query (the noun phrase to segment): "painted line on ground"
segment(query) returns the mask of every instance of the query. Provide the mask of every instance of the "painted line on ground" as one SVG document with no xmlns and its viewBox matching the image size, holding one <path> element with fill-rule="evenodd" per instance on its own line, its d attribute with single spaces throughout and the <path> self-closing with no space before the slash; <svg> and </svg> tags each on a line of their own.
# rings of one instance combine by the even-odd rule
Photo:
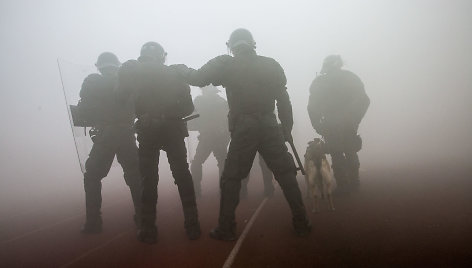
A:
<svg viewBox="0 0 472 268">
<path fill-rule="evenodd" d="M 0 243 L 5 244 L 13 242 L 21 239 L 39 232 L 46 230 L 64 223 L 75 219 L 81 217 L 82 217 L 86 214 L 84 212 L 83 214 L 70 217 L 67 218 L 59 221 L 52 224 L 47 225 L 39 228 L 14 237 L 6 240 L 0 241 Z"/>
<path fill-rule="evenodd" d="M 249 231 L 256 219 L 268 199 L 266 196 L 262 201 L 259 206 L 251 217 L 248 223 L 239 237 L 235 245 L 230 253 L 227 258 L 224 264 L 223 263 L 223 268 L 230 268 L 232 265 Z"/>
<path fill-rule="evenodd" d="M 62 224 L 69 221 L 85 216 L 85 213 L 82 213 L 82 214 L 69 217 L 58 221 L 33 230 L 14 237 L 12 238 L 0 241 L 0 244 L 5 244 L 13 242 L 32 235 L 51 228 Z M 115 203 L 114 204 L 103 207 L 102 209 L 107 209 L 121 204 L 125 202 L 125 200 L 123 200 L 123 201 Z"/>
<path fill-rule="evenodd" d="M 103 243 L 98 246 L 87 251 L 83 254 L 74 259 L 68 263 L 65 264 L 59 267 L 63 268 L 68 267 L 85 258 L 86 257 L 99 250 L 106 247 L 113 242 L 119 239 L 130 232 L 130 230 L 128 230 L 118 234 L 111 239 Z"/>
<path fill-rule="evenodd" d="M 5 217 L 0 220 L 0 224 L 3 224 L 9 221 L 11 221 L 19 217 L 25 216 L 26 215 L 31 214 L 37 212 L 34 210 L 29 210 L 25 212 L 23 212 L 9 216 Z"/>
</svg>

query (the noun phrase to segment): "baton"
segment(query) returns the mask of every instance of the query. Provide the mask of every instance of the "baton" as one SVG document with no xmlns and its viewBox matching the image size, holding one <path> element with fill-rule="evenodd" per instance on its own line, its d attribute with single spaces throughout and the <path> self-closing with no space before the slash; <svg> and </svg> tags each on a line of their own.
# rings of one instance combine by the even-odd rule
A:
<svg viewBox="0 0 472 268">
<path fill-rule="evenodd" d="M 289 138 L 287 142 L 289 143 L 293 153 L 295 156 L 296 160 L 298 164 L 297 170 L 300 170 L 303 176 L 304 174 L 305 176 L 305 171 L 298 154 L 293 142 L 293 138 Z"/>
<path fill-rule="evenodd" d="M 201 115 L 197 114 L 193 114 L 195 115 L 191 115 L 187 117 L 182 118 L 181 120 L 184 121 L 189 121 L 193 119 L 197 118 Z"/>
</svg>

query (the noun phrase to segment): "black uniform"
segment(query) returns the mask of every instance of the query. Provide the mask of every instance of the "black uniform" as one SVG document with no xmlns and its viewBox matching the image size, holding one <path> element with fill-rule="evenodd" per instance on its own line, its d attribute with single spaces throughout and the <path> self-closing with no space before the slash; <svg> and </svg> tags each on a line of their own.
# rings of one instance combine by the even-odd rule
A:
<svg viewBox="0 0 472 268">
<path fill-rule="evenodd" d="M 189 84 L 202 87 L 211 83 L 216 86 L 221 85 L 226 88 L 226 93 L 229 106 L 229 129 L 231 133 L 231 139 L 223 173 L 221 179 L 221 192 L 219 224 L 210 234 L 213 238 L 225 240 L 235 240 L 235 210 L 239 202 L 239 194 L 241 186 L 241 180 L 247 177 L 251 168 L 256 152 L 260 153 L 275 176 L 283 191 L 292 211 L 294 227 L 298 234 L 303 235 L 308 232 L 308 223 L 305 210 L 296 178 L 296 168 L 292 157 L 288 152 L 284 142 L 284 138 L 280 131 L 274 109 L 277 101 L 278 114 L 288 136 L 293 124 L 292 109 L 288 94 L 286 90 L 286 79 L 283 69 L 274 59 L 257 55 L 252 49 L 250 52 L 235 56 L 223 55 L 212 59 L 199 70 L 181 68 L 181 72 Z"/>
<path fill-rule="evenodd" d="M 351 185 L 358 185 L 359 179 L 359 159 L 357 153 L 361 148 L 362 142 L 360 138 L 357 134 L 358 126 L 366 112 L 369 105 L 370 101 L 364 90 L 364 86 L 360 79 L 354 73 L 345 70 L 337 69 L 316 77 L 310 88 L 310 95 L 308 107 L 308 111 L 312 125 L 317 132 L 324 137 L 327 147 L 327 151 L 331 154 L 333 171 L 338 184 L 338 188 L 342 190 Z"/>
<path fill-rule="evenodd" d="M 107 176 L 115 156 L 122 167 L 124 172 L 124 178 L 131 191 L 136 213 L 139 215 L 141 177 L 139 171 L 137 149 L 134 129 L 133 124 L 135 117 L 133 105 L 132 101 L 128 99 L 121 101 L 117 101 L 117 76 L 109 75 L 91 74 L 84 80 L 80 93 L 81 100 L 78 105 L 78 112 L 80 117 L 86 124 L 94 127 L 93 146 L 85 165 L 84 186 L 86 197 L 86 216 L 87 220 L 84 229 L 85 232 L 92 232 L 101 230 L 101 212 L 100 212 L 102 200 L 101 193 L 101 180 Z"/>
<path fill-rule="evenodd" d="M 189 122 L 189 129 L 199 131 L 199 135 L 198 138 L 199 142 L 197 146 L 194 158 L 191 164 L 191 171 L 194 182 L 195 191 L 198 197 L 201 193 L 202 166 L 211 153 L 213 153 L 217 161 L 219 171 L 219 175 L 221 175 L 226 157 L 228 144 L 230 139 L 227 123 L 228 105 L 225 99 L 220 96 L 215 92 L 205 92 L 201 95 L 196 97 L 194 101 L 195 110 L 200 116 L 200 117 Z"/>
<path fill-rule="evenodd" d="M 193 184 L 187 161 L 187 154 L 184 139 L 188 134 L 186 124 L 181 119 L 193 112 L 194 107 L 190 93 L 190 87 L 186 84 L 177 79 L 176 73 L 167 66 L 159 62 L 140 58 L 140 62 L 132 61 L 126 62 L 120 70 L 120 82 L 122 87 L 134 87 L 136 114 L 139 119 L 136 123 L 139 145 L 139 159 L 140 169 L 143 179 L 141 231 L 137 237 L 144 242 L 154 243 L 157 233 L 157 229 L 155 225 L 157 196 L 159 154 L 161 149 L 166 151 L 172 173 L 177 185 L 183 208 L 185 220 L 184 224 L 189 238 L 196 239 L 200 234 L 197 209 Z"/>
</svg>

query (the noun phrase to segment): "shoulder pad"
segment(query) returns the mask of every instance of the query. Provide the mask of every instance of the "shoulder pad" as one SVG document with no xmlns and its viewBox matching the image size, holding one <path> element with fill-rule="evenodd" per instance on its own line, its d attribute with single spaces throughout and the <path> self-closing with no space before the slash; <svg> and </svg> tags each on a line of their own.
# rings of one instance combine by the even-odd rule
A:
<svg viewBox="0 0 472 268">
<path fill-rule="evenodd" d="M 130 68 L 139 66 L 140 62 L 136 60 L 132 59 L 133 60 L 129 60 L 125 62 L 121 65 L 121 68 Z"/>
<path fill-rule="evenodd" d="M 128 60 L 122 64 L 118 72 L 118 75 L 120 83 L 124 83 L 125 84 L 128 82 L 133 81 L 138 73 L 140 68 L 141 68 L 141 64 L 136 60 Z"/>
<path fill-rule="evenodd" d="M 104 79 L 103 78 L 100 74 L 96 73 L 87 76 L 83 81 L 80 93 L 80 97 L 82 98 L 90 95 L 95 93 L 97 88 L 99 88 L 103 87 L 104 83 Z"/>
<path fill-rule="evenodd" d="M 140 63 L 136 60 L 129 60 L 125 62 L 121 65 L 119 72 L 122 73 L 135 72 L 140 67 Z"/>
<path fill-rule="evenodd" d="M 233 57 L 229 55 L 222 55 L 218 56 L 209 61 L 210 62 L 220 63 L 224 63 L 231 62 L 233 59 Z"/>
<path fill-rule="evenodd" d="M 350 71 L 346 70 L 342 70 L 342 75 L 343 75 L 345 79 L 349 79 L 349 81 L 351 81 L 355 83 L 362 84 L 362 82 L 360 78 L 354 73 Z"/>
<path fill-rule="evenodd" d="M 102 81 L 100 80 L 104 78 L 99 74 L 97 73 L 94 73 L 89 75 L 84 79 L 84 83 L 87 82 L 92 82 L 92 83 L 96 81 Z"/>
</svg>

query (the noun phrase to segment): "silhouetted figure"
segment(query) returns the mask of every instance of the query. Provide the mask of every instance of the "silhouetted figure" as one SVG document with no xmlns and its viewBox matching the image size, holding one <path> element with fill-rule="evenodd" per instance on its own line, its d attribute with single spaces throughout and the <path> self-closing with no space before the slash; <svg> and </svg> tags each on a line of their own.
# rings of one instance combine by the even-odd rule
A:
<svg viewBox="0 0 472 268">
<path fill-rule="evenodd" d="M 140 229 L 137 236 L 141 242 L 152 243 L 157 242 L 157 228 L 155 224 L 157 197 L 159 155 L 161 150 L 166 151 L 171 170 L 177 186 L 182 204 L 185 221 L 184 226 L 188 237 L 193 240 L 199 238 L 201 233 L 200 228 L 193 184 L 187 161 L 187 154 L 184 139 L 188 134 L 186 123 L 181 119 L 191 114 L 194 109 L 189 86 L 178 79 L 176 72 L 165 65 L 166 53 L 160 44 L 153 42 L 148 42 L 142 46 L 139 61 L 131 60 L 124 63 L 120 70 L 119 76 L 121 89 L 125 93 L 134 95 L 137 119 L 136 123 L 139 145 L 139 161 L 141 173 L 143 177 L 142 208 L 142 219 Z"/>
<path fill-rule="evenodd" d="M 194 130 L 199 132 L 198 141 L 194 158 L 191 164 L 191 171 L 194 182 L 195 191 L 197 196 L 201 196 L 202 168 L 203 164 L 207 159 L 211 153 L 216 157 L 220 177 L 222 172 L 227 152 L 227 147 L 230 139 L 227 120 L 228 109 L 228 105 L 226 100 L 217 94 L 220 91 L 215 87 L 211 85 L 201 88 L 203 94 L 198 96 L 194 99 L 195 111 L 200 117 L 188 123 L 189 129 Z"/>
<path fill-rule="evenodd" d="M 141 177 L 139 171 L 137 149 L 133 124 L 135 117 L 133 105 L 131 99 L 124 99 L 118 103 L 117 99 L 118 69 L 121 65 L 118 59 L 113 53 L 105 52 L 98 57 L 96 65 L 100 73 L 91 74 L 84 80 L 80 93 L 80 100 L 78 106 L 78 114 L 80 120 L 93 127 L 90 133 L 93 142 L 93 146 L 85 165 L 84 183 L 86 206 L 86 222 L 82 229 L 82 233 L 98 233 L 102 231 L 101 206 L 102 202 L 101 189 L 101 180 L 107 176 L 115 156 L 123 169 L 125 180 L 130 189 L 135 209 L 135 221 L 138 221 L 140 209 L 140 190 Z"/>
<path fill-rule="evenodd" d="M 370 103 L 369 99 L 365 92 L 363 83 L 355 74 L 349 71 L 341 69 L 343 65 L 342 58 L 338 55 L 331 55 L 326 58 L 323 63 L 321 74 L 315 78 L 310 88 L 310 95 L 308 107 L 308 111 L 313 128 L 325 139 L 326 145 L 326 151 L 332 156 L 332 167 L 337 183 L 337 193 L 348 193 L 350 189 L 359 187 L 359 159 L 357 153 L 362 148 L 362 141 L 359 135 L 357 135 L 358 127 L 366 112 Z"/>
<path fill-rule="evenodd" d="M 307 235 L 311 229 L 308 221 L 296 178 L 296 168 L 292 157 L 288 152 L 284 142 L 284 137 L 279 130 L 277 119 L 274 113 L 275 102 L 277 102 L 279 118 L 284 128 L 285 139 L 290 137 L 293 123 L 291 103 L 286 88 L 286 79 L 283 69 L 274 59 L 257 55 L 255 49 L 255 43 L 250 32 L 245 29 L 237 29 L 231 35 L 227 45 L 235 57 L 228 55 L 219 56 L 211 60 L 198 70 L 191 69 L 182 64 L 175 67 L 189 84 L 202 87 L 211 83 L 216 86 L 221 85 L 226 88 L 226 93 L 230 111 L 228 116 L 231 139 L 223 173 L 221 179 L 221 187 L 220 210 L 218 226 L 209 233 L 212 238 L 220 240 L 236 240 L 235 229 L 235 210 L 238 204 L 241 185 L 241 180 L 249 174 L 256 152 L 260 153 L 275 176 L 283 191 L 292 211 L 294 228 L 298 235 Z"/>
<path fill-rule="evenodd" d="M 273 175 L 271 171 L 260 154 L 258 154 L 258 161 L 261 169 L 264 187 L 264 196 L 268 197 L 272 197 L 274 193 L 274 186 L 272 181 L 273 179 Z M 250 177 L 250 173 L 246 178 L 242 180 L 241 190 L 240 194 L 241 198 L 246 198 L 248 193 L 248 189 L 247 188 L 249 181 Z"/>
</svg>

